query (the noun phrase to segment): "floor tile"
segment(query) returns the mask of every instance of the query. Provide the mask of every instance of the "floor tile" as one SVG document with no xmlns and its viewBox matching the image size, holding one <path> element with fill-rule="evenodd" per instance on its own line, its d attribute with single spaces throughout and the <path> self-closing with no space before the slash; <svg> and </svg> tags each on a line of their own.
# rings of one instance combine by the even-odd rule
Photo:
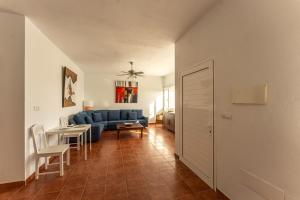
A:
<svg viewBox="0 0 300 200">
<path fill-rule="evenodd" d="M 64 199 L 77 200 L 137 200 L 174 200 L 221 200 L 212 189 L 199 178 L 186 166 L 174 156 L 175 147 L 174 134 L 159 127 L 155 127 L 151 125 L 145 132 L 143 139 L 140 139 L 136 133 L 122 133 L 120 140 L 117 140 L 115 131 L 107 131 L 103 133 L 100 141 L 92 144 L 92 151 L 88 153 L 88 159 L 86 162 L 83 158 L 84 152 L 82 147 L 80 151 L 74 150 L 71 151 L 71 166 L 66 169 L 65 176 L 60 177 L 56 174 L 43 176 L 37 181 L 33 181 L 24 187 L 7 188 L 4 190 L 0 188 L 0 199 L 25 200 L 42 199 L 40 200 L 55 199 L 60 200 Z"/>
<path fill-rule="evenodd" d="M 75 189 L 68 189 L 61 191 L 61 193 L 59 195 L 57 200 L 81 200 L 82 198 L 83 193 L 84 189 L 85 188 L 77 188 Z"/>
</svg>

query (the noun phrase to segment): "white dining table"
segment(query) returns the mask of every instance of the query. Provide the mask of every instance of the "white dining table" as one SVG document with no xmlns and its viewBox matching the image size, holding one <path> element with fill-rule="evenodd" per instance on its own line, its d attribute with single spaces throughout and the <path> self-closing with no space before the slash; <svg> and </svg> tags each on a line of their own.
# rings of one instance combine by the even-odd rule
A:
<svg viewBox="0 0 300 200">
<path fill-rule="evenodd" d="M 72 127 L 65 127 L 63 128 L 57 127 L 46 131 L 47 136 L 56 135 L 58 135 L 58 140 L 59 144 L 60 142 L 61 135 L 62 137 L 64 133 L 81 133 L 81 131 L 84 135 L 84 156 L 86 161 L 87 159 L 87 135 L 89 132 L 89 140 L 90 138 L 89 146 L 90 152 L 92 148 L 91 142 L 92 138 L 91 137 L 91 125 L 89 124 L 83 124 L 81 125 L 76 125 Z"/>
</svg>

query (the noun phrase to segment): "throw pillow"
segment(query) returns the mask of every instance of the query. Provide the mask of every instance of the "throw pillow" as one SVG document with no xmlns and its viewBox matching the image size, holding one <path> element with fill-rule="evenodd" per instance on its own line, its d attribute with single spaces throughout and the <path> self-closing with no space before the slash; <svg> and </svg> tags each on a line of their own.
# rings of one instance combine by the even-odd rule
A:
<svg viewBox="0 0 300 200">
<path fill-rule="evenodd" d="M 74 118 L 74 122 L 75 120 L 76 124 L 86 124 L 86 122 L 84 116 L 80 115 L 75 115 Z"/>
<path fill-rule="evenodd" d="M 137 113 L 135 112 L 129 112 L 128 115 L 128 120 L 137 120 Z"/>
<path fill-rule="evenodd" d="M 96 122 L 102 122 L 103 121 L 102 116 L 102 114 L 100 113 L 93 113 L 93 120 Z"/>
<path fill-rule="evenodd" d="M 121 110 L 120 112 L 121 118 L 119 119 L 123 120 L 127 120 L 128 118 L 128 113 L 132 111 L 130 110 Z"/>
<path fill-rule="evenodd" d="M 120 120 L 120 110 L 110 110 L 108 113 L 108 120 L 111 121 L 116 121 Z"/>
<path fill-rule="evenodd" d="M 90 116 L 86 116 L 85 119 L 85 121 L 89 124 L 93 124 L 93 121 L 91 117 Z"/>
<path fill-rule="evenodd" d="M 143 117 L 143 110 L 134 110 L 132 111 L 137 113 L 137 117 L 138 119 L 142 119 Z"/>
</svg>

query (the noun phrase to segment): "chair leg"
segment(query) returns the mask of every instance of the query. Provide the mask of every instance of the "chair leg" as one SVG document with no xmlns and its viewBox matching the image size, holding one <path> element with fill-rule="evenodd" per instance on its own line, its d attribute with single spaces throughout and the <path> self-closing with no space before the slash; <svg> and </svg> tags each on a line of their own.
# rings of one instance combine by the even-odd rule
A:
<svg viewBox="0 0 300 200">
<path fill-rule="evenodd" d="M 45 157 L 45 168 L 47 171 L 48 167 L 48 157 Z"/>
<path fill-rule="evenodd" d="M 63 176 L 64 174 L 64 165 L 63 161 L 64 163 L 63 154 L 62 152 L 61 155 L 59 157 L 59 161 L 60 165 L 59 163 L 60 167 L 60 176 Z"/>
<path fill-rule="evenodd" d="M 36 157 L 35 162 L 35 179 L 38 180 L 39 176 L 39 157 Z"/>
<path fill-rule="evenodd" d="M 67 151 L 67 166 L 71 165 L 70 164 L 70 147 Z"/>
<path fill-rule="evenodd" d="M 77 149 L 79 152 L 80 148 L 80 137 L 81 136 L 77 137 Z"/>
</svg>

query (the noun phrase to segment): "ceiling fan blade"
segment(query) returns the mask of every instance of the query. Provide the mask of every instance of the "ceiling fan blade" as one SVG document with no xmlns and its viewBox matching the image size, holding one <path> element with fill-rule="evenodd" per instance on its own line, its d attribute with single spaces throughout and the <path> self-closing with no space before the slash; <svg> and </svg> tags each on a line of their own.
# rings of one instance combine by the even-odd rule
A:
<svg viewBox="0 0 300 200">
<path fill-rule="evenodd" d="M 116 75 L 119 76 L 127 76 L 127 79 L 138 79 L 136 78 L 144 76 L 144 72 L 140 71 L 135 71 L 133 68 L 133 63 L 131 60 L 129 63 L 131 67 L 130 70 L 126 71 L 122 71 L 120 72 L 124 74 L 122 74 Z"/>
</svg>

